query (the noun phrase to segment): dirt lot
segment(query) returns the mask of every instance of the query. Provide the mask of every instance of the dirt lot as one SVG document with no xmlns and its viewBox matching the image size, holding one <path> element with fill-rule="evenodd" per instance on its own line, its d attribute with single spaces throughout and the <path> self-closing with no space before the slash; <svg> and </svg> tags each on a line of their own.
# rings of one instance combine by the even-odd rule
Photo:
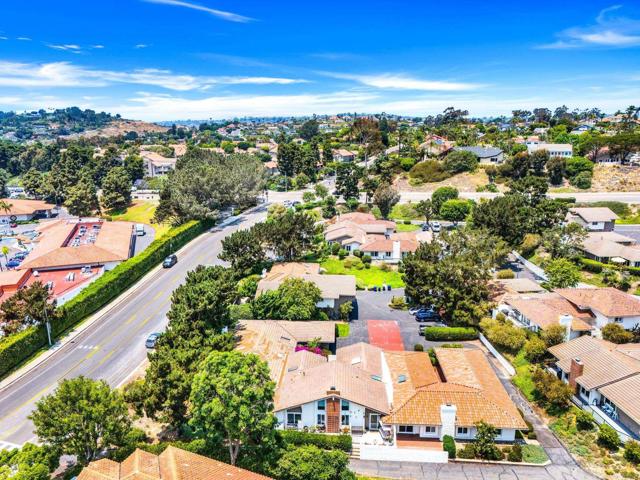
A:
<svg viewBox="0 0 640 480">
<path fill-rule="evenodd" d="M 421 185 L 415 186 L 410 185 L 408 174 L 401 175 L 394 182 L 395 186 L 402 191 L 433 191 L 442 186 L 452 186 L 463 192 L 475 192 L 477 187 L 487 185 L 489 181 L 483 169 L 479 168 L 476 172 L 472 173 L 467 172 L 456 175 L 442 182 L 429 183 L 425 183 Z M 502 189 L 502 185 L 498 185 L 498 188 Z"/>
<path fill-rule="evenodd" d="M 82 137 L 88 137 L 105 136 L 107 137 L 123 135 L 130 131 L 134 131 L 140 135 L 147 132 L 166 132 L 168 128 L 157 124 L 140 121 L 128 120 L 116 120 L 98 130 L 88 130 L 81 133 L 69 135 L 64 137 L 70 139 Z"/>
<path fill-rule="evenodd" d="M 595 165 L 591 191 L 615 191 L 619 192 L 640 191 L 640 167 L 636 167 L 615 165 Z"/>
</svg>

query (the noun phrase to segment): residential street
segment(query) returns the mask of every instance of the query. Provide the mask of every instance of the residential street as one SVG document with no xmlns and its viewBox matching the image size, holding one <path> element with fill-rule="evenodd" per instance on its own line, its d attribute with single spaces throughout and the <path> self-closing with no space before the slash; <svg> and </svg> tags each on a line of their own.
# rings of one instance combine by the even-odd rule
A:
<svg viewBox="0 0 640 480">
<path fill-rule="evenodd" d="M 166 323 L 166 314 L 169 308 L 172 291 L 183 282 L 187 272 L 202 264 L 222 264 L 217 256 L 221 249 L 221 239 L 233 231 L 249 226 L 266 217 L 266 206 L 262 206 L 258 211 L 244 215 L 241 223 L 224 228 L 218 232 L 205 233 L 190 243 L 178 256 L 178 263 L 171 269 L 161 269 L 145 277 L 133 292 L 120 301 L 115 301 L 107 313 L 70 342 L 62 346 L 44 362 L 26 373 L 8 385 L 3 385 L 0 391 L 0 448 L 18 445 L 35 440 L 31 423 L 27 417 L 33 409 L 36 401 L 54 390 L 61 379 L 82 375 L 105 380 L 112 386 L 120 385 L 146 358 L 145 340 L 149 333 L 164 330 Z"/>
</svg>

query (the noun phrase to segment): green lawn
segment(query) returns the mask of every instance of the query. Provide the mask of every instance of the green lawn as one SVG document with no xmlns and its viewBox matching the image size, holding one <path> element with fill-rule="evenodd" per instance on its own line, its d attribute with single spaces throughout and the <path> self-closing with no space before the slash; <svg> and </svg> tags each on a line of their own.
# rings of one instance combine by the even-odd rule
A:
<svg viewBox="0 0 640 480">
<path fill-rule="evenodd" d="M 155 239 L 159 238 L 165 234 L 171 227 L 167 224 L 156 224 L 151 221 L 157 207 L 157 202 L 143 201 L 136 201 L 126 211 L 118 214 L 112 215 L 113 220 L 127 221 L 137 223 L 141 223 L 151 225 L 155 231 Z"/>
<path fill-rule="evenodd" d="M 397 223 L 396 228 L 397 232 L 409 232 L 413 231 L 420 230 L 420 225 L 414 224 L 409 224 Z"/>
<path fill-rule="evenodd" d="M 407 220 L 416 220 L 424 218 L 416 212 L 415 208 L 415 204 L 409 202 L 407 203 L 399 203 L 394 206 L 388 218 L 394 219 Z"/>
<path fill-rule="evenodd" d="M 529 401 L 533 401 L 533 393 L 535 389 L 531 374 L 531 364 L 525 357 L 523 349 L 514 357 L 505 354 L 516 370 L 516 374 L 512 379 L 513 384 L 517 386 Z"/>
<path fill-rule="evenodd" d="M 640 214 L 635 214 L 637 215 L 633 215 L 626 217 L 622 217 L 616 220 L 616 224 L 630 225 L 640 224 Z"/>
<path fill-rule="evenodd" d="M 354 275 L 356 278 L 356 283 L 359 288 L 364 289 L 365 287 L 380 286 L 384 284 L 388 284 L 393 288 L 399 288 L 404 287 L 404 283 L 401 274 L 394 270 L 385 271 L 378 267 L 372 265 L 369 269 L 361 268 L 346 268 L 343 262 L 336 257 L 332 257 L 322 262 L 320 267 L 324 268 L 327 274 L 335 274 Z"/>
<path fill-rule="evenodd" d="M 545 463 L 549 459 L 545 451 L 541 446 L 537 445 L 523 445 L 522 448 L 523 462 L 538 464 Z"/>
</svg>

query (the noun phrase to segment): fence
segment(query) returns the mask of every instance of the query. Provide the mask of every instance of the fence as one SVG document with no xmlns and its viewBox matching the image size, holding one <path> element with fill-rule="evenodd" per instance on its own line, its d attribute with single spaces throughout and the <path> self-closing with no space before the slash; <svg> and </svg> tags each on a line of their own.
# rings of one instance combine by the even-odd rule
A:
<svg viewBox="0 0 640 480">
<path fill-rule="evenodd" d="M 498 351 L 486 338 L 481 332 L 478 337 L 482 343 L 492 354 L 509 374 L 511 376 L 515 376 L 516 372 L 514 368 L 507 359 L 502 356 Z"/>
</svg>

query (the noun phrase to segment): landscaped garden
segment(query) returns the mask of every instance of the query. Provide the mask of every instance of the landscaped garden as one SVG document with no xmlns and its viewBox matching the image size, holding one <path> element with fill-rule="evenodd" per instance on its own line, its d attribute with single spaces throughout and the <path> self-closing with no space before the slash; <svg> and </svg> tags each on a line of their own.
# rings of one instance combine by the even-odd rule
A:
<svg viewBox="0 0 640 480">
<path fill-rule="evenodd" d="M 356 257 L 348 257 L 342 260 L 336 257 L 331 257 L 321 262 L 321 267 L 328 274 L 355 275 L 357 288 L 361 289 L 370 288 L 375 286 L 379 287 L 386 284 L 394 288 L 400 288 L 404 287 L 402 276 L 395 267 L 384 264 L 380 266 L 376 265 L 367 265 Z"/>
</svg>

